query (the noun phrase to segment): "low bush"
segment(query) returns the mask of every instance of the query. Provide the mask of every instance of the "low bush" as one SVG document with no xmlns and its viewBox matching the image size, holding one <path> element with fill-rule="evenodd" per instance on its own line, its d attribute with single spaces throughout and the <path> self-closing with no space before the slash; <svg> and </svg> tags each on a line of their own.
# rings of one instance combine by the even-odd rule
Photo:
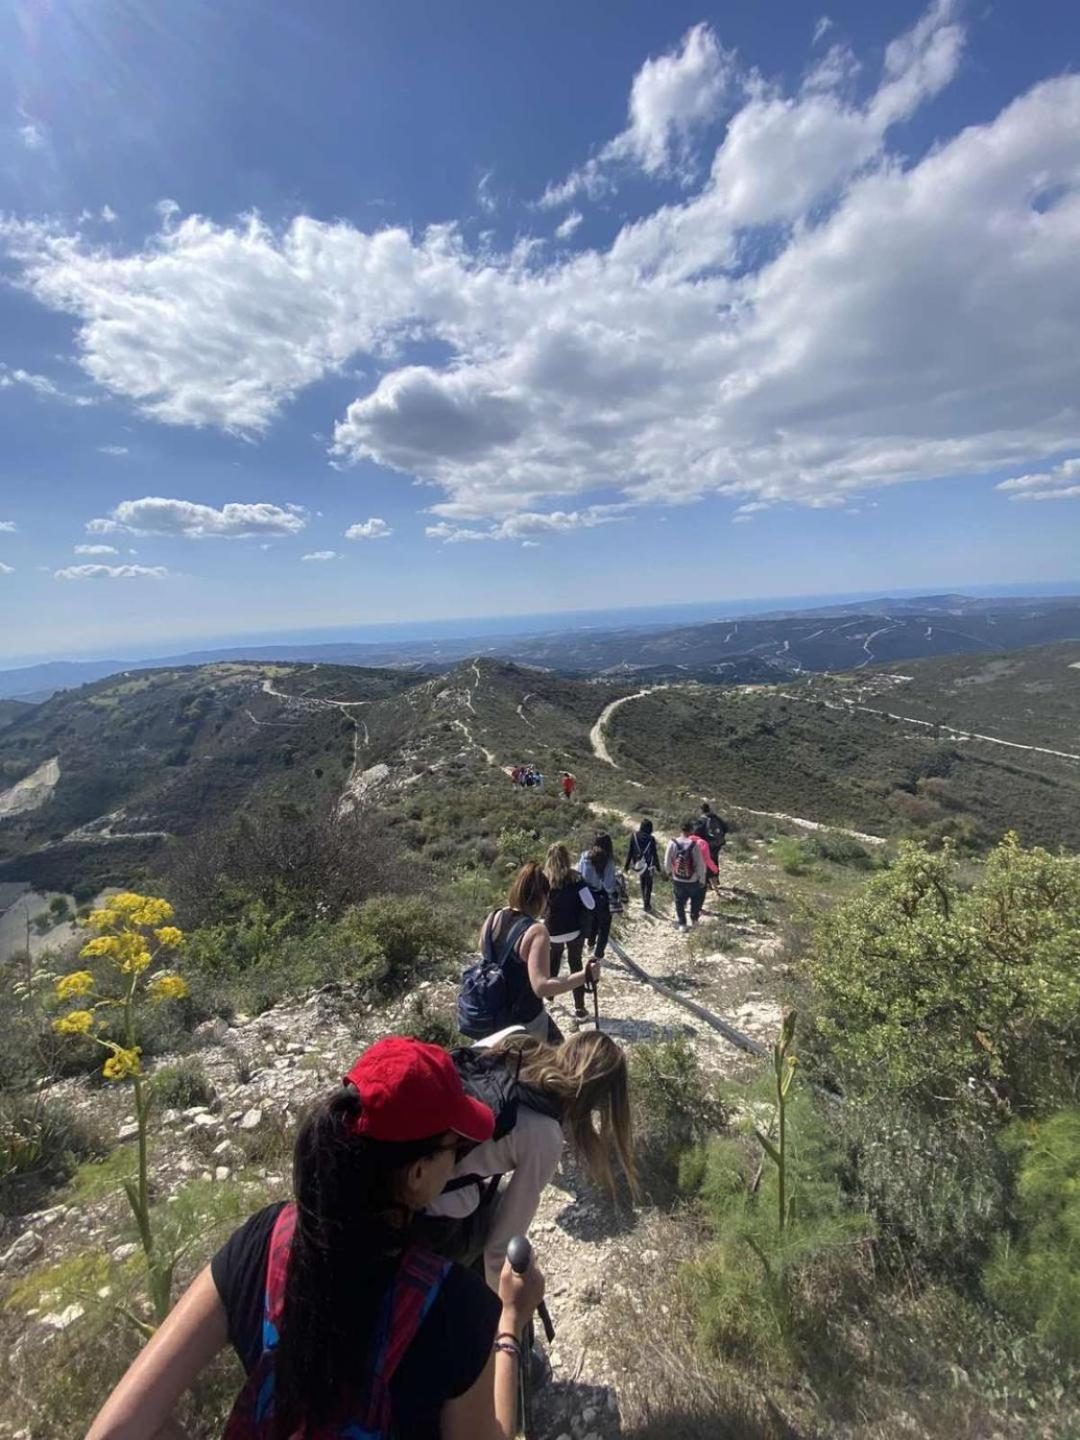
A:
<svg viewBox="0 0 1080 1440">
<path fill-rule="evenodd" d="M 1067 1109 L 1040 1123 L 1017 1122 L 1004 1132 L 1001 1146 L 1017 1163 L 1015 1233 L 1002 1236 L 984 1275 L 987 1292 L 1005 1312 L 1073 1362 L 1080 1362 L 1080 1109 Z"/>
<path fill-rule="evenodd" d="M 97 1127 L 73 1111 L 69 1105 L 42 1097 L 9 1095 L 0 1099 L 0 1210 L 7 1211 L 20 1208 L 43 1188 L 66 1181 L 80 1162 L 103 1156 L 109 1148 Z"/>
<path fill-rule="evenodd" d="M 163 1067 L 152 1074 L 151 1083 L 154 1101 L 158 1108 L 186 1109 L 198 1105 L 209 1106 L 217 1099 L 217 1093 L 214 1086 L 201 1063 L 194 1059 L 184 1059 L 174 1065 Z"/>
<path fill-rule="evenodd" d="M 878 854 L 853 836 L 837 831 L 818 831 L 811 834 L 803 843 L 811 854 L 830 863 L 868 871 L 879 868 L 880 858 Z"/>
<path fill-rule="evenodd" d="M 928 1118 L 922 1111 L 870 1096 L 848 1098 L 834 1109 L 831 1116 L 838 1144 L 846 1151 L 846 1183 L 876 1219 L 878 1254 L 889 1269 L 907 1276 L 947 1278 L 967 1286 L 986 1260 L 1007 1215 L 1008 1166 L 995 1141 L 994 1129 L 981 1109 L 968 1103 L 941 1117 Z"/>
<path fill-rule="evenodd" d="M 639 1175 L 645 1192 L 657 1201 L 669 1201 L 677 1194 L 679 1166 L 684 1154 L 725 1124 L 725 1108 L 711 1089 L 691 1046 L 681 1037 L 637 1046 L 630 1053 L 630 1083 L 633 1102 Z"/>
<path fill-rule="evenodd" d="M 807 840 L 789 836 L 778 836 L 770 847 L 772 856 L 786 874 L 800 876 L 811 873 L 814 867 L 815 854 Z"/>
<path fill-rule="evenodd" d="M 1080 974 L 1074 960 L 1080 944 L 1080 857 L 1025 848 L 1010 834 L 990 854 L 975 884 L 966 889 L 951 848 L 935 854 L 912 842 L 904 843 L 892 868 L 873 877 L 860 895 L 821 916 L 804 967 L 812 988 L 817 1030 L 840 1082 L 859 1092 L 889 1090 L 935 1110 L 973 1090 L 1021 1112 L 1038 1112 L 1067 1101 L 1073 1092 L 1076 1048 L 1080 1040 Z"/>
<path fill-rule="evenodd" d="M 684 1275 L 694 1298 L 700 1331 L 706 1343 L 724 1353 L 781 1372 L 808 1363 L 822 1337 L 822 1317 L 826 1309 L 860 1293 L 869 1281 L 868 1217 L 848 1199 L 841 1183 L 841 1162 L 830 1130 L 805 1092 L 789 1100 L 785 1222 L 780 1221 L 779 1172 L 750 1140 L 716 1137 L 684 1158 L 680 1177 L 698 1196 L 714 1238 L 711 1243 Z M 771 1108 L 764 1094 L 751 1105 L 747 1123 L 764 1131 Z"/>
</svg>

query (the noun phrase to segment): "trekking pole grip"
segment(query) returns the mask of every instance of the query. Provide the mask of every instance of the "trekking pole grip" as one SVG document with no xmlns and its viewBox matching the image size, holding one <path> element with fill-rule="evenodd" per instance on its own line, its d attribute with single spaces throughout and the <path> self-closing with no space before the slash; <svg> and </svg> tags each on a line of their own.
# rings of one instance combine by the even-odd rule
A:
<svg viewBox="0 0 1080 1440">
<path fill-rule="evenodd" d="M 507 1248 L 507 1258 L 513 1271 L 522 1276 L 528 1269 L 532 1261 L 532 1247 L 527 1237 L 519 1235 L 511 1239 Z M 541 1321 L 549 1344 L 555 1340 L 555 1330 L 545 1302 L 542 1299 L 537 1308 L 537 1313 Z"/>
</svg>

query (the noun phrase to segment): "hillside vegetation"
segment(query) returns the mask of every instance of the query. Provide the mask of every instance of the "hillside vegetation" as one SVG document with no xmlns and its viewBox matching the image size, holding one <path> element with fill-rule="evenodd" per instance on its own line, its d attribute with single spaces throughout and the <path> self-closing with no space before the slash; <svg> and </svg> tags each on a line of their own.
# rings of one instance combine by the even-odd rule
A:
<svg viewBox="0 0 1080 1440">
<path fill-rule="evenodd" d="M 846 705 L 875 684 L 931 702 L 931 681 L 847 677 L 781 692 L 681 685 L 649 693 L 481 660 L 433 677 L 324 667 L 238 665 L 104 683 L 48 703 L 0 742 L 10 782 L 60 754 L 57 789 L 38 809 L 0 822 L 13 866 L 61 863 L 87 900 L 105 856 L 125 890 L 81 907 L 90 926 L 68 951 L 13 953 L 0 976 L 8 998 L 0 1054 L 0 1379 L 16 1402 L 0 1418 L 0 1437 L 51 1440 L 78 1434 L 141 1340 L 130 1316 L 149 1324 L 241 1219 L 287 1190 L 291 1140 L 302 1109 L 341 1076 L 358 1049 L 392 1030 L 453 1044 L 455 984 L 479 923 L 517 866 L 558 839 L 582 848 L 601 823 L 623 844 L 626 822 L 647 811 L 668 836 L 695 795 L 709 794 L 733 822 L 718 897 L 690 938 L 634 907 L 617 922 L 618 942 L 665 985 L 661 994 L 612 964 L 599 999 L 603 1027 L 630 1050 L 644 1199 L 603 1200 L 566 1161 L 533 1226 L 559 1329 L 540 1436 L 770 1440 L 1069 1436 L 1076 1433 L 1080 1323 L 1074 1261 L 1080 1154 L 1075 1074 L 1080 1037 L 1080 860 L 1057 845 L 1076 845 L 1076 770 L 1067 761 L 948 738 Z M 1027 679 L 1062 675 L 1048 711 L 1064 726 L 1074 673 L 1039 653 L 1013 671 L 1013 698 L 994 681 L 995 723 L 1022 726 Z M 219 1435 L 238 1377 L 226 1356 L 198 1388 L 183 1421 L 196 1440 Z M 767 1054 L 737 1049 L 678 1003 L 681 996 L 720 1014 Z M 150 958 L 124 1008 L 84 1009 L 123 990 L 125 958 L 143 945 Z M 117 786 L 104 816 L 78 788 L 79 768 Z M 512 787 L 503 767 L 529 759 L 546 773 L 542 790 Z M 591 731 L 610 702 L 623 697 L 603 731 L 615 765 L 596 755 Z M 109 838 L 100 822 L 161 827 L 141 840 Z M 85 838 L 33 848 L 76 814 Z M 141 1120 L 151 1136 L 145 1184 L 132 1138 Z M 578 775 L 579 796 L 566 802 L 554 783 L 562 767 Z M 960 687 L 988 661 L 969 659 L 949 672 Z M 891 836 L 875 846 L 842 827 Z"/>
</svg>

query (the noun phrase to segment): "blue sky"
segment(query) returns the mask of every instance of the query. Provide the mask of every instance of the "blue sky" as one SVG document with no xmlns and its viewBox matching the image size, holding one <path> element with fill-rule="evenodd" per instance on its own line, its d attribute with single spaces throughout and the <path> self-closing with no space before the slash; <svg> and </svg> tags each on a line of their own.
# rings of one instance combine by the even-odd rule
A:
<svg viewBox="0 0 1080 1440">
<path fill-rule="evenodd" d="M 250 3 L 246 0 L 9 0 L 0 26 L 0 657 L 154 651 L 174 641 L 423 619 L 744 597 L 1076 580 L 1080 513 L 1080 77 L 1080 9 L 1057 0 L 992 4 L 638 4 Z"/>
</svg>

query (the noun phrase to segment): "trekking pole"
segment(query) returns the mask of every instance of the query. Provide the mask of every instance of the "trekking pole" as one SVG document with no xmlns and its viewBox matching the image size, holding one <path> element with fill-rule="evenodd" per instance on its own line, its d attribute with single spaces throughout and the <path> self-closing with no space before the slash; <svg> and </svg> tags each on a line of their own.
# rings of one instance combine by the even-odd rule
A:
<svg viewBox="0 0 1080 1440">
<path fill-rule="evenodd" d="M 528 1269 L 532 1260 L 532 1245 L 525 1236 L 517 1235 L 509 1241 L 506 1254 L 511 1267 L 516 1274 L 523 1275 Z M 542 1322 L 548 1342 L 552 1343 L 555 1338 L 555 1330 L 545 1302 L 541 1300 L 536 1312 Z"/>
<path fill-rule="evenodd" d="M 594 981 L 589 981 L 587 987 L 593 996 L 594 1019 L 595 1030 L 599 1033 L 600 1029 L 598 999 L 598 984 Z"/>
</svg>

